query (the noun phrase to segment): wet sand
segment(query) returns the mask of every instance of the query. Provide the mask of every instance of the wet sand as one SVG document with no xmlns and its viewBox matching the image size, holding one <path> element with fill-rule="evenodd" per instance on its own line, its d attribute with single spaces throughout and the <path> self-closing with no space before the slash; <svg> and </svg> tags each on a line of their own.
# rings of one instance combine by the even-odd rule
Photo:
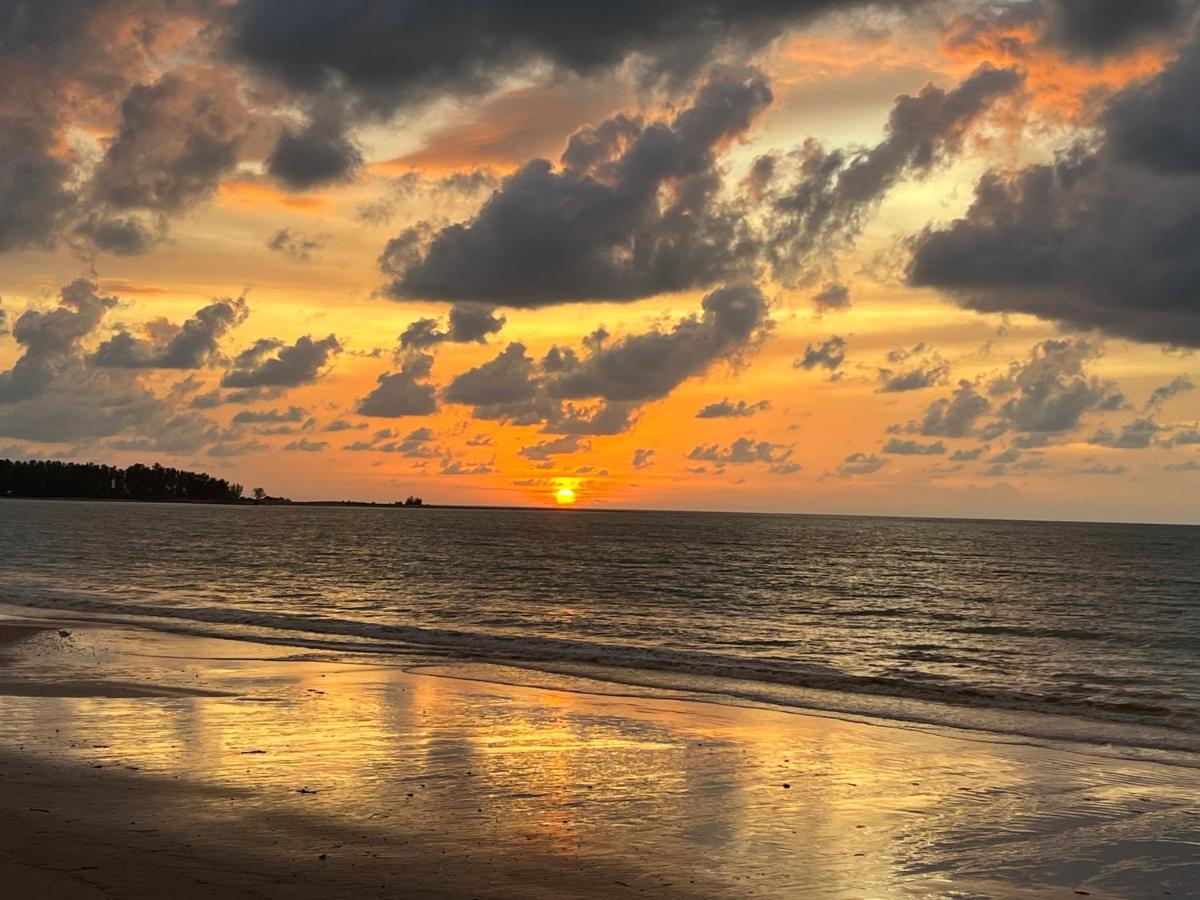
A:
<svg viewBox="0 0 1200 900">
<path fill-rule="evenodd" d="M 39 630 L 0 624 L 0 882 L 10 897 L 328 897 L 332 896 L 533 897 L 1105 897 L 1194 896 L 1200 872 L 1200 770 L 1096 755 L 1081 747 L 1041 747 L 989 735 L 716 704 L 578 681 L 548 687 L 499 683 L 528 677 L 499 667 L 387 665 L 288 648 L 119 628 L 52 623 Z"/>
</svg>

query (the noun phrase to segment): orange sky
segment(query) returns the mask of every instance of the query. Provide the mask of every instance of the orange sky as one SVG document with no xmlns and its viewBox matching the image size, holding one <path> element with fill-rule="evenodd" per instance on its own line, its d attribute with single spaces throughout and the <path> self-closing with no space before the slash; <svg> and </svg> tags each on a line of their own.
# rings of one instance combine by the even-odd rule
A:
<svg viewBox="0 0 1200 900">
<path fill-rule="evenodd" d="M 153 343 L 156 319 L 179 325 L 215 298 L 245 297 L 250 316 L 220 337 L 220 353 L 198 369 L 137 369 L 132 382 L 211 424 L 209 436 L 188 446 L 141 449 L 130 434 L 56 440 L 2 433 L 0 454 L 128 462 L 153 460 L 203 470 L 298 499 L 397 499 L 415 493 L 432 502 L 680 508 L 821 512 L 1199 521 L 1200 446 L 1171 440 L 1200 421 L 1200 391 L 1180 389 L 1149 413 L 1162 430 L 1146 447 L 1108 447 L 1094 436 L 1146 416 L 1152 392 L 1180 377 L 1200 381 L 1198 357 L 1115 335 L 1065 333 L 1093 344 L 1082 375 L 1124 393 L 1123 403 L 1085 409 L 1075 426 L 1003 462 L 1016 434 L 933 438 L 902 430 L 966 379 L 985 386 L 1063 331 L 1054 321 L 967 311 L 934 289 L 908 287 L 903 276 L 905 241 L 929 225 L 962 215 L 980 174 L 1052 159 L 1055 151 L 1093 134 L 1096 115 L 1115 89 L 1159 72 L 1176 51 L 1153 41 L 1098 62 L 1039 45 L 1036 25 L 1006 25 L 962 41 L 960 21 L 886 17 L 842 15 L 785 34 L 753 58 L 769 80 L 775 98 L 745 131 L 721 145 L 719 167 L 731 192 L 759 154 L 817 138 L 827 149 L 880 142 L 895 98 L 933 83 L 949 91 L 985 61 L 1021 68 L 1024 86 L 971 123 L 959 146 L 927 171 L 904 174 L 864 212 L 859 231 L 820 250 L 818 276 L 761 279 L 771 325 L 738 352 L 703 365 L 660 398 L 643 401 L 624 433 L 583 435 L 568 453 L 528 449 L 562 438 L 538 425 L 473 417 L 472 407 L 439 399 L 436 413 L 386 418 L 355 411 L 383 373 L 395 372 L 398 336 L 416 319 L 435 318 L 445 328 L 449 302 L 386 297 L 379 259 L 388 240 L 417 225 L 427 233 L 472 219 L 505 177 L 536 156 L 556 160 L 574 131 L 620 112 L 668 122 L 692 95 L 649 96 L 628 67 L 584 77 L 544 80 L 538 72 L 518 72 L 490 92 L 358 121 L 353 134 L 364 163 L 349 180 L 299 189 L 269 177 L 262 152 L 247 150 L 214 190 L 183 209 L 167 210 L 167 236 L 141 256 L 85 251 L 70 240 L 8 252 L 0 277 L 7 332 L 24 311 L 55 309 L 60 287 L 82 276 L 121 301 L 79 345 L 85 356 L 122 328 Z M 442 392 L 456 377 L 520 341 L 535 360 L 557 345 L 585 355 L 582 340 L 601 326 L 613 340 L 670 329 L 699 311 L 710 285 L 620 302 L 576 302 L 519 308 L 498 304 L 505 326 L 481 343 L 444 343 L 436 348 L 429 382 Z M 217 389 L 230 359 L 263 337 L 288 343 L 334 334 L 341 348 L 307 382 L 205 409 L 191 399 Z M 63 131 L 86 168 L 114 139 L 114 119 L 91 115 Z M 836 368 L 797 366 L 807 351 L 836 335 L 844 339 L 845 358 Z M 916 366 L 938 370 L 927 387 L 884 392 L 887 378 Z M 716 461 L 741 438 L 769 445 L 768 459 Z M 821 310 L 813 297 L 835 278 L 848 290 L 849 306 Z M 234 422 L 240 412 L 288 411 L 295 406 L 304 412 L 274 424 Z M 0 372 L 16 364 L 24 348 L 10 333 L 0 338 Z M 943 447 L 927 454 L 884 452 L 892 438 Z M 726 401 L 750 414 L 698 418 L 701 408 Z M 393 449 L 422 428 L 432 432 L 408 455 Z M 265 107 L 271 90 L 260 86 L 246 95 Z M 987 446 L 969 461 L 952 461 L 953 453 Z M 270 145 L 256 134 L 243 147 Z"/>
</svg>

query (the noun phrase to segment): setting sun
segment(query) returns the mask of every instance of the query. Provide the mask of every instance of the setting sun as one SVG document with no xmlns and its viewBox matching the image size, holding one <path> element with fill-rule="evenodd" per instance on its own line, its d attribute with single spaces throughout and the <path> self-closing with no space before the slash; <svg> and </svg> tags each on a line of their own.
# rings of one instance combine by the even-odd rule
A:
<svg viewBox="0 0 1200 900">
<path fill-rule="evenodd" d="M 571 505 L 575 503 L 576 499 L 575 491 L 569 488 L 564 487 L 556 491 L 554 496 L 556 501 L 559 505 Z"/>
</svg>

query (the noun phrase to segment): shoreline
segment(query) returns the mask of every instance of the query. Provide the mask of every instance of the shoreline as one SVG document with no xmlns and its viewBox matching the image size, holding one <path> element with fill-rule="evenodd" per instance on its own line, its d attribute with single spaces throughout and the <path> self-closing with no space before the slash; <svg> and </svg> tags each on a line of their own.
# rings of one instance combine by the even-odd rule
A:
<svg viewBox="0 0 1200 900">
<path fill-rule="evenodd" d="M 380 664 L 353 664 L 325 652 L 109 626 L 53 623 L 12 639 L 10 619 L 0 629 L 0 874 L 28 888 L 25 894 L 154 896 L 170 884 L 185 896 L 327 895 L 332 886 L 380 897 L 400 885 L 427 896 L 536 897 L 949 896 L 953 891 L 994 896 L 1145 896 L 1183 888 L 1200 878 L 1192 842 L 1200 839 L 1200 774 L 1164 765 L 916 728 L 680 697 L 584 692 L 483 680 L 458 663 L 442 661 L 437 672 Z M 172 689 L 172 693 L 111 697 L 109 682 Z M 55 685 L 81 681 L 83 671 L 99 689 L 89 694 L 55 692 Z M 16 681 L 41 684 L 38 696 L 5 691 Z"/>
<path fill-rule="evenodd" d="M 878 520 L 913 522 L 951 522 L 1048 526 L 1061 525 L 1200 529 L 1200 521 L 1157 521 L 1093 519 L 1007 518 L 917 515 L 913 514 L 817 512 L 733 509 L 652 508 L 642 507 L 606 507 L 583 504 L 560 506 L 548 502 L 543 505 L 472 504 L 450 504 L 424 503 L 407 506 L 402 502 L 343 500 L 288 500 L 284 502 L 256 502 L 249 498 L 236 501 L 214 501 L 178 499 L 146 499 L 91 497 L 45 497 L 0 495 L 0 501 L 17 501 L 172 505 L 187 506 L 409 509 L 476 511 L 550 512 L 558 514 L 593 513 L 691 515 L 764 516 L 781 518 Z"/>
<path fill-rule="evenodd" d="M 48 623 L 140 629 L 158 633 L 336 654 L 371 665 L 402 665 L 405 669 L 449 665 L 460 671 L 493 669 L 501 671 L 478 680 L 515 686 L 536 686 L 568 690 L 574 681 L 594 682 L 597 694 L 622 696 L 616 689 L 634 689 L 646 696 L 669 696 L 725 705 L 769 709 L 789 714 L 838 717 L 845 720 L 913 728 L 926 728 L 1124 759 L 1158 762 L 1183 768 L 1200 769 L 1200 738 L 1189 730 L 1116 719 L 1086 718 L 1064 711 L 976 704 L 956 704 L 937 698 L 815 685 L 802 681 L 750 679 L 748 673 L 705 671 L 597 663 L 586 653 L 574 659 L 543 654 L 524 657 L 505 655 L 501 645 L 488 649 L 436 640 L 426 643 L 407 635 L 368 635 L 355 632 L 305 630 L 300 623 L 252 624 L 221 619 L 170 615 L 169 607 L 154 613 L 139 607 L 134 611 L 119 604 L 95 609 L 75 609 L 28 606 L 0 602 L 0 615 Z M 538 639 L 552 645 L 557 638 Z"/>
</svg>

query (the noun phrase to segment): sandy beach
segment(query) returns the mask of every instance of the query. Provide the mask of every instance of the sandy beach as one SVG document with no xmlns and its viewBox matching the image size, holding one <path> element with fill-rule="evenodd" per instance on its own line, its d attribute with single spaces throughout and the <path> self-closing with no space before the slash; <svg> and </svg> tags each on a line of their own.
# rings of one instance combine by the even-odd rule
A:
<svg viewBox="0 0 1200 900">
<path fill-rule="evenodd" d="M 580 681 L 549 687 L 515 684 L 522 673 L 493 666 L 381 664 L 283 647 L 71 622 L 9 622 L 0 627 L 0 877 L 10 897 L 236 897 L 423 896 L 446 897 L 1104 897 L 1193 896 L 1200 879 L 1200 770 L 1093 755 L 1083 747 L 1039 747 L 996 736 L 725 705 Z"/>
</svg>

